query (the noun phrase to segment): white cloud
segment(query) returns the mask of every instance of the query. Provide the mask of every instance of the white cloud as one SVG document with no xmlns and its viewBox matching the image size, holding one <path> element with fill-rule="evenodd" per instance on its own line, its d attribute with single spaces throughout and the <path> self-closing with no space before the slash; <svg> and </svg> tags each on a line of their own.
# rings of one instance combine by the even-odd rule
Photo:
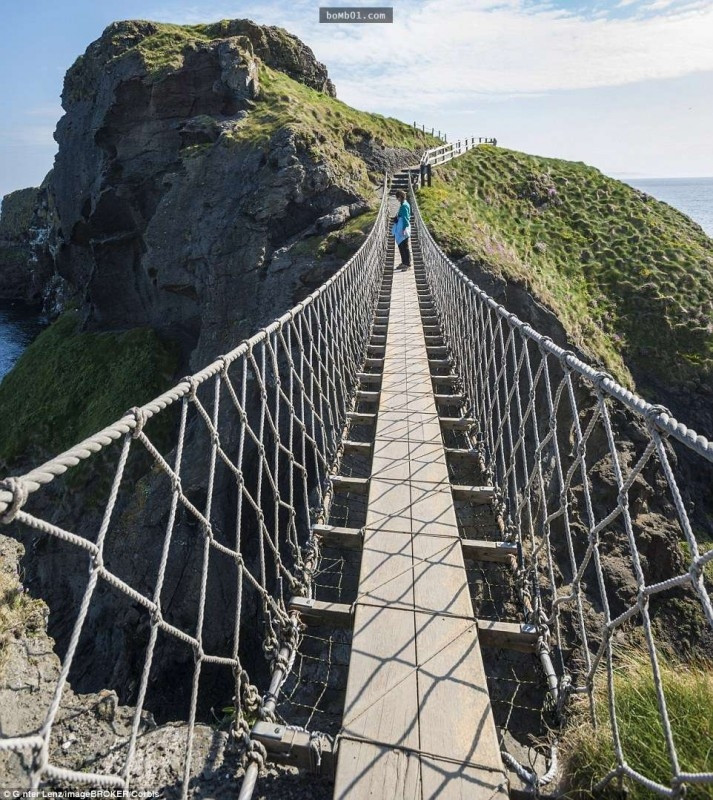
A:
<svg viewBox="0 0 713 800">
<path fill-rule="evenodd" d="M 505 93 L 514 94 L 610 86 L 676 77 L 713 69 L 713 2 L 709 0 L 644 0 L 634 16 L 616 17 L 615 8 L 634 4 L 638 0 L 621 0 L 609 7 L 613 13 L 602 17 L 600 5 L 593 15 L 580 14 L 554 4 L 519 0 L 394 0 L 394 25 L 318 25 L 316 5 L 299 0 L 294 2 L 248 3 L 220 2 L 201 6 L 172 4 L 157 13 L 163 18 L 187 22 L 233 16 L 249 16 L 260 22 L 285 26 L 305 40 L 328 67 L 342 99 L 364 107 L 387 106 L 396 109 L 458 101 L 481 94 Z M 350 0 L 355 5 L 369 0 Z"/>
</svg>

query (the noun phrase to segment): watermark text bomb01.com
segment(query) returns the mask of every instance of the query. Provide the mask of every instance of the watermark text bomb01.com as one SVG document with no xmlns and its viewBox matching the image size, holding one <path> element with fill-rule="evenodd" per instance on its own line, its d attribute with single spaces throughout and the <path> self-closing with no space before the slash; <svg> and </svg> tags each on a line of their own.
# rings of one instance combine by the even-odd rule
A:
<svg viewBox="0 0 713 800">
<path fill-rule="evenodd" d="M 319 23 L 393 23 L 393 7 L 319 7 Z"/>
</svg>

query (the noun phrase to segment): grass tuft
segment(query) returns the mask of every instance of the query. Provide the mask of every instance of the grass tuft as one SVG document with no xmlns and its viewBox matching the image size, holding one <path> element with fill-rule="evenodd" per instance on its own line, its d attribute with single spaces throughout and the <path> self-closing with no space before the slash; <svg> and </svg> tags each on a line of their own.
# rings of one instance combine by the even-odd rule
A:
<svg viewBox="0 0 713 800">
<path fill-rule="evenodd" d="M 631 768 L 665 786 L 669 786 L 672 778 L 672 767 L 666 746 L 648 654 L 638 651 L 628 655 L 615 667 L 614 680 L 618 726 L 625 761 Z M 680 767 L 684 772 L 712 772 L 713 766 L 713 664 L 685 664 L 660 656 L 661 677 Z M 601 675 L 595 693 L 595 705 L 598 728 L 594 728 L 589 717 L 588 702 L 579 700 L 564 737 L 563 769 L 568 781 L 569 790 L 566 796 L 570 798 L 593 797 L 592 788 L 616 765 L 608 708 L 609 695 L 605 679 Z M 628 800 L 647 800 L 655 795 L 636 781 L 625 779 Z M 686 798 L 701 800 L 711 797 L 711 787 L 688 784 Z M 600 797 L 615 796 L 616 782 L 611 782 Z"/>
</svg>

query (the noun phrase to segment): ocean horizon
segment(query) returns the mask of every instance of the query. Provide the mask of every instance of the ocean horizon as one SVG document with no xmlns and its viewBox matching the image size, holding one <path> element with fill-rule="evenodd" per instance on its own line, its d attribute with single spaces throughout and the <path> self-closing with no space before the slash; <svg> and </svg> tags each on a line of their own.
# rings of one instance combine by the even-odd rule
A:
<svg viewBox="0 0 713 800">
<path fill-rule="evenodd" d="M 623 182 L 650 195 L 656 199 L 665 202 L 688 216 L 700 225 L 708 236 L 713 237 L 713 176 L 711 177 L 681 178 L 616 178 Z"/>
</svg>

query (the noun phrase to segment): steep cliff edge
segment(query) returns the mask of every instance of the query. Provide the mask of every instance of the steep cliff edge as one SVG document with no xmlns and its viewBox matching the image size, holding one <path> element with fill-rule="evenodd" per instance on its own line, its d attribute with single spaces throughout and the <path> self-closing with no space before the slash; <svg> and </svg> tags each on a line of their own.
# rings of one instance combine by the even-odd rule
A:
<svg viewBox="0 0 713 800">
<path fill-rule="evenodd" d="M 54 216 L 50 239 L 55 279 L 65 286 L 74 306 L 39 337 L 0 386 L 0 418 L 7 422 L 0 445 L 0 472 L 22 473 L 122 415 L 128 407 L 148 400 L 186 373 L 198 370 L 277 317 L 326 280 L 362 242 L 372 223 L 383 171 L 412 163 L 422 148 L 436 143 L 401 122 L 356 111 L 337 100 L 326 72 L 306 46 L 282 30 L 235 19 L 214 25 L 184 27 L 137 21 L 112 24 L 67 73 L 62 99 L 65 112 L 55 134 L 60 148 L 48 190 Z M 70 680 L 78 693 L 114 689 L 121 703 L 134 702 L 148 622 L 128 599 L 103 591 L 94 597 Z M 120 496 L 106 562 L 150 596 L 162 539 L 167 485 L 151 469 L 151 458 L 137 455 L 126 473 L 127 496 Z M 50 605 L 49 631 L 61 656 L 65 651 L 86 582 L 86 562 L 73 546 L 14 526 L 25 545 L 26 586 Z M 31 497 L 27 508 L 91 540 L 98 534 L 115 452 L 109 449 L 86 466 L 80 466 Z M 181 718 L 190 699 L 191 650 L 160 640 L 146 704 L 159 720 Z M 165 579 L 165 613 L 190 630 L 201 578 L 196 559 L 197 541 L 188 528 L 175 541 Z M 189 427 L 181 483 L 193 502 L 205 502 L 204 458 L 211 443 Z M 234 690 L 225 676 L 206 675 L 200 715 L 210 717 L 210 705 L 225 706 Z M 219 651 L 233 634 L 229 615 L 211 614 L 205 625 L 204 644 Z M 235 582 L 218 568 L 211 576 L 208 602 L 212 608 L 230 607 Z M 230 489 L 218 494 L 213 510 L 223 530 L 230 529 Z M 162 436 L 151 421 L 148 434 L 168 459 L 176 437 Z M 228 449 L 235 444 L 227 430 L 222 444 Z M 169 413 L 161 415 L 169 429 L 175 418 Z"/>
<path fill-rule="evenodd" d="M 433 143 L 398 121 L 356 111 L 337 100 L 326 70 L 302 42 L 279 28 L 263 27 L 246 20 L 227 20 L 213 25 L 181 26 L 138 21 L 112 23 L 67 72 L 62 97 L 65 112 L 54 134 L 60 146 L 53 172 L 41 193 L 51 226 L 41 234 L 50 269 L 44 269 L 35 294 L 46 294 L 57 284 L 79 312 L 80 332 L 105 332 L 113 335 L 133 328 L 151 329 L 162 344 L 179 350 L 176 375 L 199 369 L 287 309 L 327 279 L 359 245 L 369 227 L 381 173 L 411 162 L 421 147 Z M 36 370 L 23 381 L 17 375 L 12 393 L 0 387 L 0 410 L 6 419 L 24 418 L 31 399 L 52 394 L 36 384 Z M 12 227 L 25 232 L 36 209 L 29 190 L 24 195 L 24 223 Z M 105 424 L 126 410 L 119 403 L 97 422 Z M 88 400 L 70 393 L 68 403 L 81 408 Z M 73 444 L 60 433 L 60 447 Z M 11 454 L 5 453 L 7 466 L 15 468 Z M 22 290 L 23 274 L 13 282 Z M 51 351 L 61 345 L 54 335 Z"/>
<path fill-rule="evenodd" d="M 483 146 L 439 169 L 434 185 L 421 191 L 418 202 L 436 238 L 466 272 L 503 303 L 562 344 L 577 347 L 587 359 L 612 372 L 616 378 L 654 401 L 669 405 L 673 413 L 705 434 L 713 431 L 713 242 L 695 222 L 671 207 L 584 164 Z"/>
</svg>

